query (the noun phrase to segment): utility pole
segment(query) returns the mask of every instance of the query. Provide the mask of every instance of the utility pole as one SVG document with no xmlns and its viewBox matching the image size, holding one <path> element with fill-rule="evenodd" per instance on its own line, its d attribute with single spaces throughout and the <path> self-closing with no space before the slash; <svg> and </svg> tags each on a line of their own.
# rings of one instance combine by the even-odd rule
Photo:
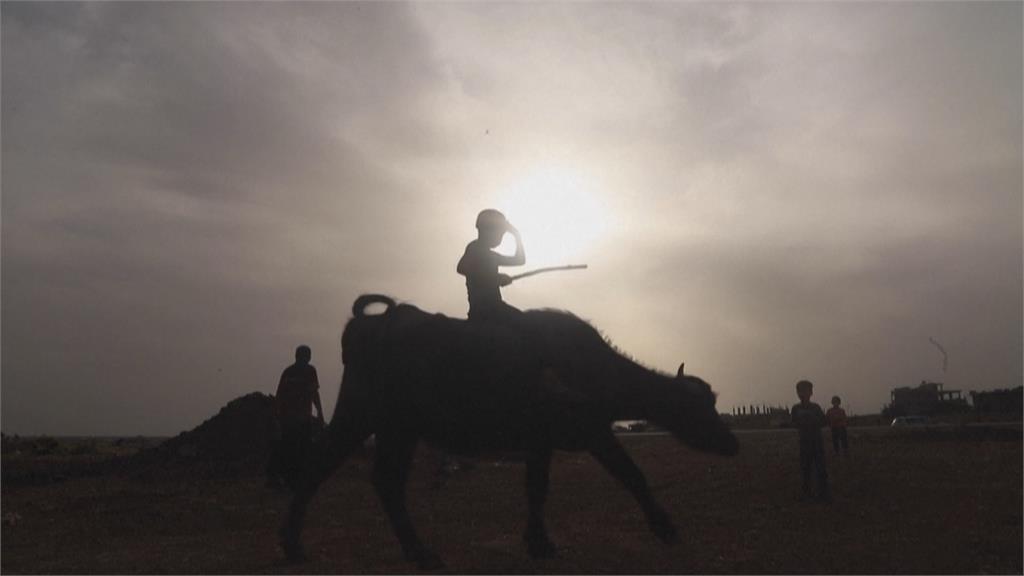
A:
<svg viewBox="0 0 1024 576">
<path fill-rule="evenodd" d="M 933 338 L 929 337 L 929 341 L 938 349 L 943 356 L 943 362 L 942 369 L 945 377 L 948 365 L 948 355 L 945 349 Z"/>
</svg>

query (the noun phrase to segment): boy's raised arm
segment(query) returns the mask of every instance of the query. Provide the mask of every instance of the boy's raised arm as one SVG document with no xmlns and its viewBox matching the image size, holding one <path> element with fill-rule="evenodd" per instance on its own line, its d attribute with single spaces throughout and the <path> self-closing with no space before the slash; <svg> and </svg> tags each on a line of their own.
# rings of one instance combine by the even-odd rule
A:
<svg viewBox="0 0 1024 576">
<path fill-rule="evenodd" d="M 514 226 L 509 223 L 507 226 L 507 232 L 513 235 L 516 245 L 515 253 L 510 256 L 498 255 L 498 264 L 501 266 L 520 266 L 525 264 L 525 252 L 519 231 Z"/>
</svg>

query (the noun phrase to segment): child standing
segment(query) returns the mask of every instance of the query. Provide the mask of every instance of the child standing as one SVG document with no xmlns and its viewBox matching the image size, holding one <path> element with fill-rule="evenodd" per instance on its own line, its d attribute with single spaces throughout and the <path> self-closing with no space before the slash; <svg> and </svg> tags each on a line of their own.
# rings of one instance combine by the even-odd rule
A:
<svg viewBox="0 0 1024 576">
<path fill-rule="evenodd" d="M 802 476 L 802 496 L 804 500 L 812 497 L 811 484 L 811 474 L 813 468 L 817 482 L 817 496 L 821 501 L 830 501 L 827 474 L 825 466 L 823 444 L 821 433 L 821 428 L 826 425 L 826 418 L 819 405 L 810 401 L 813 391 L 813 384 L 807 380 L 801 380 L 796 385 L 797 394 L 800 400 L 799 404 L 794 405 L 791 411 L 792 423 L 798 429 L 800 446 L 800 461 Z"/>
<path fill-rule="evenodd" d="M 827 412 L 826 415 L 831 430 L 833 446 L 836 454 L 840 454 L 840 447 L 844 456 L 848 456 L 847 419 L 845 411 L 840 407 L 841 399 L 837 396 L 833 396 L 831 400 L 832 406 Z"/>
</svg>

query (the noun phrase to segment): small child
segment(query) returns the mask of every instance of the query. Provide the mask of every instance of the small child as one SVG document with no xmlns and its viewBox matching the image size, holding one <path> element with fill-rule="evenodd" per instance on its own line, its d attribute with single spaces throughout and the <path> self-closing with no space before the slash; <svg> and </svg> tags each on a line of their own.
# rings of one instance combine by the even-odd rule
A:
<svg viewBox="0 0 1024 576">
<path fill-rule="evenodd" d="M 840 407 L 841 399 L 837 396 L 833 396 L 831 400 L 832 406 L 827 412 L 826 415 L 831 430 L 833 446 L 836 454 L 840 454 L 841 447 L 843 456 L 848 456 L 847 418 L 845 411 Z"/>
<path fill-rule="evenodd" d="M 480 212 L 475 223 L 479 237 L 468 244 L 457 266 L 457 272 L 465 277 L 469 302 L 469 320 L 493 322 L 506 322 L 519 316 L 522 312 L 502 301 L 500 287 L 506 286 L 512 281 L 511 277 L 498 271 L 499 266 L 522 266 L 525 262 L 525 253 L 518 230 L 508 222 L 502 213 L 493 209 L 487 209 Z M 506 256 L 493 251 L 501 242 L 506 233 L 511 234 L 515 241 L 516 246 L 515 253 L 511 256 Z"/>
<path fill-rule="evenodd" d="M 826 418 L 819 405 L 810 401 L 813 391 L 813 384 L 807 380 L 801 380 L 796 385 L 797 394 L 800 400 L 799 404 L 794 405 L 791 411 L 792 422 L 799 432 L 800 452 L 800 461 L 802 476 L 802 496 L 805 500 L 812 496 L 811 485 L 812 466 L 816 472 L 817 484 L 817 497 L 824 502 L 830 501 L 827 473 L 825 466 L 823 443 L 821 435 L 821 428 L 826 425 Z"/>
</svg>

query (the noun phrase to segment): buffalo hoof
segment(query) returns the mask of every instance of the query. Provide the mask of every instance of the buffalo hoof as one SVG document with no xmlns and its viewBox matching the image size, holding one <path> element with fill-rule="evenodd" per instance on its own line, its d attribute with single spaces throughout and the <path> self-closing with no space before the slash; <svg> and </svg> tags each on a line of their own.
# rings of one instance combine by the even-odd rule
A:
<svg viewBox="0 0 1024 576">
<path fill-rule="evenodd" d="M 438 555 L 430 551 L 422 551 L 415 560 L 418 569 L 422 571 L 428 571 L 437 570 L 445 568 L 445 564 Z"/>
<path fill-rule="evenodd" d="M 650 526 L 652 531 L 659 540 L 666 544 L 672 545 L 679 543 L 679 536 L 677 530 L 667 515 L 651 519 Z"/>
<path fill-rule="evenodd" d="M 300 545 L 293 545 L 286 543 L 282 543 L 281 545 L 284 552 L 286 561 L 291 564 L 298 564 L 307 562 L 308 558 Z"/>
<path fill-rule="evenodd" d="M 526 539 L 527 548 L 530 556 L 535 559 L 552 558 L 557 555 L 556 547 L 550 540 L 546 538 L 532 538 Z"/>
<path fill-rule="evenodd" d="M 301 544 L 297 539 L 289 537 L 283 529 L 280 533 L 280 545 L 284 553 L 286 561 L 293 564 L 301 563 L 309 561 L 303 550 Z"/>
</svg>

